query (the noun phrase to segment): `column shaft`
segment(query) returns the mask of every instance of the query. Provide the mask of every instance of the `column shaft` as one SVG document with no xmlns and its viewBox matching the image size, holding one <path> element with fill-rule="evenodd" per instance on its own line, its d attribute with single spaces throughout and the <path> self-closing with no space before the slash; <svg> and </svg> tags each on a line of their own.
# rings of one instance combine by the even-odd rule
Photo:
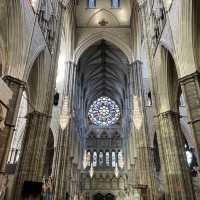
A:
<svg viewBox="0 0 200 200">
<path fill-rule="evenodd" d="M 184 139 L 180 127 L 179 114 L 168 111 L 159 115 L 160 128 L 159 137 L 160 141 L 159 144 L 161 145 L 162 151 L 163 162 L 165 170 L 165 176 L 168 187 L 168 194 L 166 194 L 166 199 L 175 200 L 189 200 L 187 199 L 194 200 L 190 176 L 189 174 L 189 170 L 186 165 L 186 158 L 184 150 Z"/>
<path fill-rule="evenodd" d="M 14 194 L 13 199 L 19 200 L 26 199 L 37 199 L 36 197 L 32 197 L 26 198 L 27 197 L 22 197 L 22 190 L 24 182 L 25 181 L 42 182 L 43 176 L 43 170 L 45 159 L 46 149 L 47 143 L 50 124 L 50 118 L 48 115 L 34 111 L 34 112 L 28 114 L 27 121 L 24 138 L 23 141 L 21 154 L 15 182 Z"/>
<path fill-rule="evenodd" d="M 144 88 L 143 84 L 142 67 L 142 63 L 138 61 L 136 61 L 133 65 L 131 72 L 132 77 L 129 78 L 133 81 L 131 81 L 133 85 L 132 94 L 133 92 L 133 106 L 132 104 L 133 114 L 132 120 L 133 126 L 133 131 L 135 135 L 136 143 L 135 141 L 137 158 L 136 161 L 136 166 L 134 169 L 134 173 L 136 177 L 136 184 L 139 185 L 147 186 L 147 191 L 149 198 L 149 199 L 153 200 L 156 196 L 157 194 L 156 190 L 155 177 L 155 173 L 153 163 L 152 161 L 153 159 L 152 149 L 150 147 L 149 135 L 147 127 L 146 112 L 144 105 L 145 105 L 144 100 L 144 96 L 143 92 Z"/>
</svg>

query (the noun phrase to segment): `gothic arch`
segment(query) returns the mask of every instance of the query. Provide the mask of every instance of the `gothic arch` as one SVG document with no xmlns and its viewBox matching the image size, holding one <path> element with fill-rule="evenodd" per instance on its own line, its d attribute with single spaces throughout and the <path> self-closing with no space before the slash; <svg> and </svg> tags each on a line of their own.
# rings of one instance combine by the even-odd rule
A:
<svg viewBox="0 0 200 200">
<path fill-rule="evenodd" d="M 180 27 L 180 45 L 178 49 L 177 48 L 177 53 L 179 57 L 178 63 L 180 67 L 181 70 L 180 71 L 181 77 L 183 77 L 196 71 L 195 61 L 195 57 L 194 52 L 193 42 L 197 42 L 194 40 L 193 27 L 193 15 L 192 11 L 194 7 L 194 3 L 197 2 L 198 4 L 198 0 L 192 0 L 190 1 L 186 0 L 182 0 L 181 2 Z"/>
<path fill-rule="evenodd" d="M 121 41 L 121 40 L 118 36 L 114 35 L 114 33 L 111 35 L 109 32 L 105 31 L 100 31 L 102 32 L 95 33 L 88 36 L 85 40 L 81 41 L 77 48 L 76 49 L 73 58 L 74 63 L 78 64 L 79 59 L 83 53 L 87 49 L 94 44 L 99 41 L 104 40 L 105 40 L 113 44 L 117 47 L 127 56 L 129 63 L 131 63 L 135 60 L 132 54 L 131 48 L 128 45 Z"/>
<path fill-rule="evenodd" d="M 170 53 L 172 58 L 173 58 L 175 65 L 177 73 L 179 70 L 177 61 L 176 57 L 175 52 L 172 46 L 169 45 L 171 44 L 166 44 L 168 43 L 161 38 L 160 42 L 159 43 L 160 46 L 164 48 L 168 51 L 170 52 L 168 53 Z"/>
<path fill-rule="evenodd" d="M 45 51 L 45 46 L 46 48 L 45 44 L 43 44 L 37 48 L 30 59 L 29 60 L 27 65 L 27 69 L 26 67 L 24 75 L 23 80 L 28 80 L 28 78 L 30 74 L 32 68 L 34 64 L 42 52 Z"/>
<path fill-rule="evenodd" d="M 193 0 L 192 11 L 193 16 L 192 17 L 192 25 L 193 25 L 192 29 L 193 33 L 193 43 L 194 57 L 196 65 L 196 66 L 200 71 L 200 20 L 199 15 L 200 5 L 200 1 L 198 0 Z"/>
<path fill-rule="evenodd" d="M 47 65 L 45 55 L 45 51 L 42 51 L 37 58 L 31 68 L 30 72 L 28 76 L 27 82 L 29 94 L 29 100 L 31 108 L 31 110 L 36 110 L 42 112 L 43 112 L 46 98 L 45 99 L 47 89 L 45 84 L 49 73 L 45 72 Z"/>
<path fill-rule="evenodd" d="M 172 56 L 168 49 L 162 46 L 159 46 L 155 58 L 156 58 L 154 75 L 157 80 L 157 83 L 156 88 L 158 92 L 157 97 L 158 102 L 159 112 L 165 112 L 170 110 L 176 112 L 178 111 L 179 85 L 178 80 L 178 76 L 176 68 L 176 65 Z"/>
<path fill-rule="evenodd" d="M 107 14 L 108 18 L 111 18 L 108 20 L 112 20 L 115 24 L 119 26 L 120 24 L 120 23 L 116 16 L 111 12 L 110 11 L 103 8 L 104 9 L 101 9 L 96 12 L 90 17 L 88 22 L 87 25 L 89 26 L 92 22 L 92 21 L 96 16 L 99 17 L 98 14 L 99 16 L 99 14 L 104 16 L 104 18 Z"/>
</svg>

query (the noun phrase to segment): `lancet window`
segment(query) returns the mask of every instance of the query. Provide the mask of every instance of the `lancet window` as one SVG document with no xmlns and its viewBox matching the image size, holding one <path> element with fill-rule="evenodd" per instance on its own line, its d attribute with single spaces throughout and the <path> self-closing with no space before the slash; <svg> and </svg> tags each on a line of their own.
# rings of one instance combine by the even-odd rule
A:
<svg viewBox="0 0 200 200">
<path fill-rule="evenodd" d="M 87 153 L 86 162 L 87 160 L 87 166 L 90 166 L 91 158 L 91 154 L 89 150 Z"/>
<path fill-rule="evenodd" d="M 111 7 L 114 8 L 119 8 L 120 4 L 120 0 L 111 0 Z"/>
<path fill-rule="evenodd" d="M 93 167 L 98 167 L 102 168 L 103 167 L 115 167 L 116 165 L 117 162 L 118 164 L 118 166 L 122 169 L 124 165 L 123 156 L 122 151 L 118 149 L 109 151 L 109 150 L 104 151 L 102 150 L 98 151 L 94 150 L 94 151 L 90 149 L 91 150 L 88 150 L 86 155 L 87 167 L 90 167 L 92 162 Z M 117 152 L 119 153 L 116 153 Z"/>
<path fill-rule="evenodd" d="M 116 163 L 116 152 L 112 151 L 112 167 L 115 167 Z"/>
<path fill-rule="evenodd" d="M 110 165 L 110 154 L 107 150 L 105 157 L 106 155 L 106 166 L 109 167 Z"/>
<path fill-rule="evenodd" d="M 96 6 L 96 0 L 88 0 L 88 8 L 95 8 Z"/>
<path fill-rule="evenodd" d="M 93 153 L 93 167 L 96 167 L 97 165 L 97 152 L 95 150 Z"/>
<path fill-rule="evenodd" d="M 103 153 L 104 152 L 100 151 L 99 156 L 99 166 L 103 166 L 104 162 L 104 159 L 103 161 L 104 157 Z"/>
</svg>

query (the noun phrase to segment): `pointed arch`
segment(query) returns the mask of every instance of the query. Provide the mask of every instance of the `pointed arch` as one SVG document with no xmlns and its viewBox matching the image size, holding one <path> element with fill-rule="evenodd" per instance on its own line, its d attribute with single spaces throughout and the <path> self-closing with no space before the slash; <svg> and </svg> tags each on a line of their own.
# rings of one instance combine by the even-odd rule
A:
<svg viewBox="0 0 200 200">
<path fill-rule="evenodd" d="M 125 43 L 117 36 L 113 34 L 112 35 L 107 31 L 103 31 L 96 33 L 92 34 L 85 39 L 86 40 L 81 41 L 77 48 L 76 49 L 73 58 L 74 63 L 77 64 L 80 58 L 84 51 L 97 42 L 103 40 L 105 40 L 113 44 L 117 47 L 127 56 L 129 63 L 131 63 L 135 60 L 132 54 L 132 50 L 131 50 L 130 46 L 129 46 Z"/>
</svg>

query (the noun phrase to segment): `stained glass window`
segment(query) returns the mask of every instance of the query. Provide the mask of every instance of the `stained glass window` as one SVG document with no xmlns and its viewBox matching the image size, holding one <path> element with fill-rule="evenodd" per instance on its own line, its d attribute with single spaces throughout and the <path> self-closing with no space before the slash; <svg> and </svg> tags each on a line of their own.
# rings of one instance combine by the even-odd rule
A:
<svg viewBox="0 0 200 200">
<path fill-rule="evenodd" d="M 109 152 L 106 152 L 106 165 L 107 167 L 110 166 L 110 161 L 109 158 L 110 160 L 109 156 Z"/>
<path fill-rule="evenodd" d="M 99 166 L 103 166 L 103 152 L 100 152 L 99 155 Z"/>
<path fill-rule="evenodd" d="M 112 167 L 115 167 L 116 163 L 116 154 L 113 150 L 112 155 Z"/>
<path fill-rule="evenodd" d="M 97 153 L 98 152 L 94 151 L 93 156 L 93 167 L 96 167 L 97 165 Z"/>
<path fill-rule="evenodd" d="M 96 6 L 96 0 L 88 0 L 88 8 L 95 8 Z"/>
<path fill-rule="evenodd" d="M 112 8 L 119 8 L 120 4 L 120 0 L 111 0 L 111 4 Z"/>
<path fill-rule="evenodd" d="M 118 151 L 118 164 L 120 168 L 123 168 L 124 164 L 123 159 L 123 155 L 121 150 L 119 153 Z"/>
<path fill-rule="evenodd" d="M 90 166 L 91 154 L 89 150 L 87 153 L 86 162 L 87 160 L 87 166 Z"/>
<path fill-rule="evenodd" d="M 113 100 L 108 97 L 101 97 L 94 101 L 93 103 L 90 107 L 89 110 L 88 115 L 91 122 L 98 126 L 107 127 L 114 124 L 119 120 L 120 116 L 120 110 L 118 106 Z"/>
</svg>

